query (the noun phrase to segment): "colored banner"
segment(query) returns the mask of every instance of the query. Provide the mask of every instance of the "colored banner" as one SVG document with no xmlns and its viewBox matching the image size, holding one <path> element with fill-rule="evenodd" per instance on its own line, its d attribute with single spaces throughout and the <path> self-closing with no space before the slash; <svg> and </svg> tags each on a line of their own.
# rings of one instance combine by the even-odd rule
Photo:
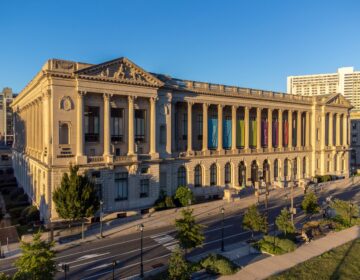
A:
<svg viewBox="0 0 360 280">
<path fill-rule="evenodd" d="M 230 119 L 227 119 L 223 120 L 223 148 L 226 149 L 230 149 L 232 144 L 232 120 Z"/>
<path fill-rule="evenodd" d="M 251 147 L 255 147 L 256 149 L 257 145 L 257 124 L 256 120 L 250 120 L 250 145 Z"/>
<path fill-rule="evenodd" d="M 211 149 L 216 149 L 218 144 L 218 122 L 217 118 L 209 118 L 208 121 L 208 148 Z"/>
<path fill-rule="evenodd" d="M 278 134 L 279 130 L 278 132 L 279 129 L 278 124 L 279 126 L 278 120 L 274 120 L 272 126 L 273 124 L 272 133 L 272 139 L 273 145 L 274 147 L 278 147 L 279 143 L 279 138 Z"/>
<path fill-rule="evenodd" d="M 237 132 L 236 143 L 237 147 L 244 147 L 245 145 L 245 123 L 243 119 L 239 119 L 241 120 L 237 120 Z"/>
<path fill-rule="evenodd" d="M 262 146 L 263 146 L 267 147 L 268 145 L 268 124 L 267 120 L 262 120 L 261 123 L 262 124 L 261 129 L 262 138 L 261 140 Z"/>
<path fill-rule="evenodd" d="M 284 137 L 283 141 L 283 145 L 286 147 L 288 147 L 288 121 L 286 120 L 284 120 L 283 133 L 283 137 Z"/>
</svg>

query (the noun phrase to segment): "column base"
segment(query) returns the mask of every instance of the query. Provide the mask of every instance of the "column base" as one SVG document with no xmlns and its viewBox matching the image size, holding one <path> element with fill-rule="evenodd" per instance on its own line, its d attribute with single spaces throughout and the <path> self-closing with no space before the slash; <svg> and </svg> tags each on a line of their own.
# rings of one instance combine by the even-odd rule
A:
<svg viewBox="0 0 360 280">
<path fill-rule="evenodd" d="M 202 154 L 206 156 L 209 155 L 210 155 L 210 151 L 208 150 L 202 150 Z"/>
<path fill-rule="evenodd" d="M 87 164 L 87 156 L 82 155 L 78 155 L 77 157 L 76 155 L 76 163 L 79 165 L 83 164 Z"/>
<path fill-rule="evenodd" d="M 159 157 L 159 153 L 156 152 L 154 153 L 149 154 L 151 155 L 151 159 L 158 159 Z"/>
<path fill-rule="evenodd" d="M 113 155 L 103 155 L 104 159 L 106 163 L 113 163 L 113 158 L 114 160 Z"/>
</svg>

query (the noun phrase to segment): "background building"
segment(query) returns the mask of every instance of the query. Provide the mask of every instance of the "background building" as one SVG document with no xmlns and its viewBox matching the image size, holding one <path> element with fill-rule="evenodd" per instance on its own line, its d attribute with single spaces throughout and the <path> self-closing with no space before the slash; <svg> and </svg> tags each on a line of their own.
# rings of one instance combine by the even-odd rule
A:
<svg viewBox="0 0 360 280">
<path fill-rule="evenodd" d="M 5 87 L 0 94 L 0 145 L 4 145 L 11 146 L 13 142 L 13 116 L 12 109 L 10 105 L 14 97 L 14 95 L 11 88 Z"/>
<path fill-rule="evenodd" d="M 307 96 L 314 96 L 319 95 L 341 93 L 353 106 L 352 112 L 360 111 L 360 71 L 354 71 L 354 67 L 343 67 L 338 69 L 337 73 L 319 74 L 311 75 L 291 76 L 287 77 L 287 92 L 291 94 Z"/>
<path fill-rule="evenodd" d="M 197 200 L 222 196 L 225 188 L 239 189 L 251 186 L 258 187 L 259 171 L 273 186 L 286 186 L 288 181 L 295 179 L 302 183 L 316 175 L 330 174 L 348 177 L 349 119 L 350 103 L 338 93 L 321 96 L 301 96 L 178 79 L 169 76 L 147 72 L 125 57 L 96 65 L 53 59 L 48 61 L 34 78 L 13 101 L 12 106 L 15 113 L 15 142 L 13 148 L 13 162 L 15 174 L 19 184 L 39 208 L 43 220 L 58 219 L 52 200 L 52 191 L 59 186 L 63 173 L 68 171 L 69 163 L 78 164 L 81 170 L 93 178 L 100 191 L 106 212 L 142 209 L 152 206 L 162 190 L 173 196 L 178 186 L 187 185 L 192 189 Z"/>
<path fill-rule="evenodd" d="M 350 160 L 350 164 L 354 169 L 360 167 L 360 71 L 354 71 L 354 67 L 343 67 L 338 69 L 337 73 L 320 74 L 296 76 L 289 76 L 287 79 L 287 92 L 291 94 L 307 96 L 313 96 L 338 93 L 342 94 L 352 105 L 351 116 L 351 146 L 352 150 Z"/>
</svg>

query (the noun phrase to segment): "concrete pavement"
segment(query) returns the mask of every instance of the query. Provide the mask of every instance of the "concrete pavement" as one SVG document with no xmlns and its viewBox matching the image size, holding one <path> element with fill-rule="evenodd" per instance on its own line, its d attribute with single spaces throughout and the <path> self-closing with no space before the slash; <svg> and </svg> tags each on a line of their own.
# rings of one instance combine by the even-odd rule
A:
<svg viewBox="0 0 360 280">
<path fill-rule="evenodd" d="M 235 280 L 239 279 L 246 280 L 258 280 L 265 279 L 271 276 L 279 273 L 297 265 L 312 258 L 320 255 L 339 246 L 356 239 L 360 237 L 360 226 L 354 226 L 354 227 L 338 232 L 331 232 L 324 237 L 311 242 L 300 247 L 293 252 L 273 257 L 269 257 L 253 263 L 245 267 L 235 274 L 230 276 L 226 276 L 219 278 L 225 280 Z"/>
</svg>

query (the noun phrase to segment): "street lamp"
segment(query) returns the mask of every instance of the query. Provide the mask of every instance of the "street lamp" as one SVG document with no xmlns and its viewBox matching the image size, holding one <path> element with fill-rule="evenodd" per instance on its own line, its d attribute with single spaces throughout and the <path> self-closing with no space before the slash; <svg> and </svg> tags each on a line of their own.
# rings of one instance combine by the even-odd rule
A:
<svg viewBox="0 0 360 280">
<path fill-rule="evenodd" d="M 64 279 L 67 280 L 67 273 L 69 270 L 69 264 L 64 263 L 64 264 L 61 265 L 61 268 L 64 272 Z"/>
<path fill-rule="evenodd" d="M 103 204 L 104 204 L 103 200 L 100 200 L 100 238 L 103 238 L 103 221 L 102 216 L 103 218 Z"/>
<path fill-rule="evenodd" d="M 140 246 L 140 278 L 143 278 L 144 277 L 143 262 L 143 234 L 144 226 L 145 225 L 141 224 L 137 227 L 139 228 L 141 237 L 140 236 L 141 241 Z"/>
<path fill-rule="evenodd" d="M 224 214 L 225 210 L 224 207 L 221 207 L 222 221 L 221 237 L 221 251 L 223 252 L 225 251 L 224 246 Z"/>
<path fill-rule="evenodd" d="M 114 259 L 112 262 L 112 279 L 115 280 L 115 270 L 117 263 L 116 259 L 115 261 Z"/>
</svg>

